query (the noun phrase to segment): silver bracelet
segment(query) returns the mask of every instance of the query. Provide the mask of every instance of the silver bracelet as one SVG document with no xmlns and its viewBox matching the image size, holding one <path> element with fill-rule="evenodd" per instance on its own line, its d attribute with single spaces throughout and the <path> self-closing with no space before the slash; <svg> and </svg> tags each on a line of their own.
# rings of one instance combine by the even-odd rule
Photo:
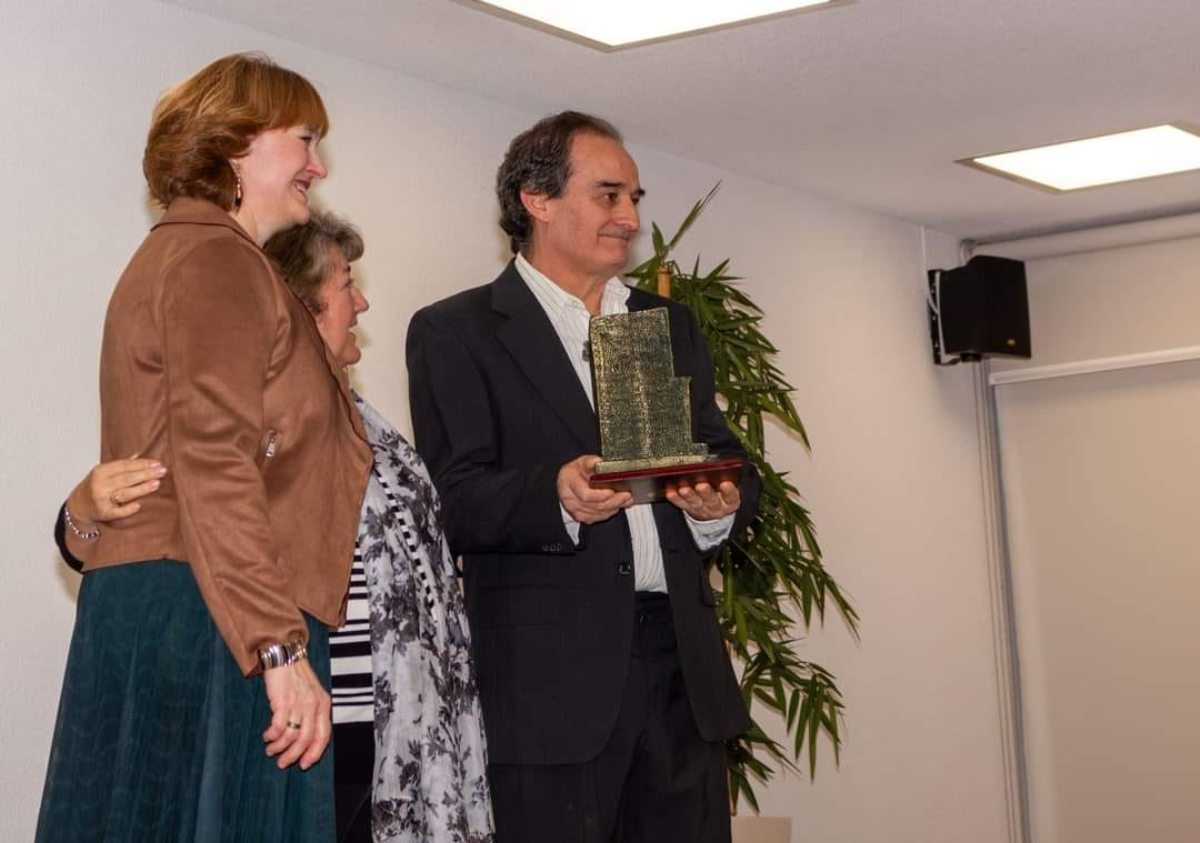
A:
<svg viewBox="0 0 1200 843">
<path fill-rule="evenodd" d="M 63 507 L 65 525 L 72 531 L 72 533 L 81 540 L 93 540 L 99 537 L 101 532 L 98 524 L 87 530 L 81 530 L 73 518 L 68 508 L 65 503 Z"/>
<path fill-rule="evenodd" d="M 306 643 L 298 637 L 286 643 L 274 643 L 263 647 L 258 650 L 260 662 L 264 670 L 290 665 L 307 658 Z"/>
</svg>

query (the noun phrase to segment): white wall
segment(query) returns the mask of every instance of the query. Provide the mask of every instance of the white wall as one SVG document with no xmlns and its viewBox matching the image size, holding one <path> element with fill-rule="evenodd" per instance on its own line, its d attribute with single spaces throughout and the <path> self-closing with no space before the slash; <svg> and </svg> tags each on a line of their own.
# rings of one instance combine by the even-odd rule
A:
<svg viewBox="0 0 1200 843">
<path fill-rule="evenodd" d="M 1200 345 L 1200 321 L 1200 237 L 1180 238 L 1029 260 L 1026 266 L 1033 354 L 1032 359 L 996 361 L 996 370 L 1019 369 Z M 987 253 L 1008 254 L 1003 244 L 980 250 Z M 1170 221 L 1164 221 L 1157 229 L 1168 227 Z"/>
<path fill-rule="evenodd" d="M 1172 843 L 1200 838 L 1200 809 L 1194 797 L 1200 778 L 1200 731 L 1194 713 L 1200 702 L 1200 621 L 1194 608 L 1200 592 L 1194 522 L 1200 502 L 1200 454 L 1195 445 L 1200 406 L 1200 362 L 1195 361 L 1002 385 L 996 389 L 1012 565 L 1015 619 L 1020 659 L 1034 843 L 1103 843 L 1141 839 Z M 1034 355 L 1030 361 L 1008 361 L 1002 369 L 1023 369 L 1200 345 L 1200 237 L 1030 260 L 1027 265 Z"/>
<path fill-rule="evenodd" d="M 333 175 L 317 195 L 362 225 L 369 248 L 358 270 L 374 306 L 364 320 L 369 350 L 355 377 L 375 404 L 407 427 L 403 346 L 407 318 L 418 305 L 492 277 L 505 256 L 491 193 L 492 174 L 510 137 L 538 117 L 145 0 L 89 4 L 50 0 L 40 4 L 5 3 L 0 69 L 6 140 L 1 145 L 8 199 L 0 209 L 10 271 L 0 294 L 7 323 L 0 344 L 6 402 L 0 449 L 7 476 L 0 507 L 6 549 L 3 674 L 11 687 L 0 703 L 0 840 L 25 840 L 31 836 L 73 613 L 73 582 L 56 560 L 49 529 L 58 502 L 97 452 L 96 365 L 102 315 L 110 288 L 152 218 L 144 203 L 139 161 L 148 116 L 157 92 L 219 54 L 260 48 L 318 82 L 329 103 L 335 130 L 324 146 Z M 918 230 L 644 148 L 629 138 L 648 190 L 645 214 L 669 228 L 719 178 L 725 187 L 682 251 L 712 259 L 731 256 L 750 293 L 763 304 L 816 448 L 811 459 L 781 435 L 772 444 L 813 508 L 828 560 L 863 615 L 862 642 L 856 645 L 837 621 L 813 633 L 803 650 L 838 674 L 849 705 L 847 744 L 840 771 L 824 763 L 815 784 L 786 778 L 761 793 L 765 811 L 795 817 L 797 841 L 1000 841 L 1005 839 L 997 719 L 970 384 L 965 370 L 934 370 L 926 346 Z M 953 242 L 934 236 L 934 265 L 953 264 Z"/>
<path fill-rule="evenodd" d="M 836 619 L 812 633 L 802 653 L 834 670 L 848 702 L 848 743 L 840 771 L 823 763 L 813 784 L 787 776 L 760 799 L 763 813 L 794 816 L 793 840 L 862 843 L 881 841 L 1006 841 L 996 682 L 994 678 L 979 473 L 970 377 L 966 368 L 936 369 L 931 360 L 921 289 L 922 265 L 919 235 L 914 228 L 756 184 L 730 182 L 720 198 L 720 212 L 748 221 L 730 238 L 727 219 L 708 218 L 694 238 L 711 257 L 734 255 L 736 272 L 750 279 L 752 293 L 768 313 L 767 332 L 778 343 L 814 448 L 810 459 L 796 442 L 777 435 L 770 446 L 781 464 L 788 466 L 812 509 L 827 562 L 862 614 L 861 645 L 855 645 Z M 931 266 L 956 265 L 955 243 L 939 237 L 931 243 Z"/>
</svg>

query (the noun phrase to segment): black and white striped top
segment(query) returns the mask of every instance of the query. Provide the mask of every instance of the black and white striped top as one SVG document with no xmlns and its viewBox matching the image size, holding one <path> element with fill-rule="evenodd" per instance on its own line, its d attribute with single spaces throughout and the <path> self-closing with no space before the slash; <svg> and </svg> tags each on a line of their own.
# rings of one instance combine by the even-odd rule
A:
<svg viewBox="0 0 1200 843">
<path fill-rule="evenodd" d="M 333 723 L 374 722 L 370 631 L 366 581 L 361 553 L 357 542 L 351 571 L 346 612 L 346 623 L 338 629 L 330 632 L 330 650 L 331 651 Z"/>
</svg>

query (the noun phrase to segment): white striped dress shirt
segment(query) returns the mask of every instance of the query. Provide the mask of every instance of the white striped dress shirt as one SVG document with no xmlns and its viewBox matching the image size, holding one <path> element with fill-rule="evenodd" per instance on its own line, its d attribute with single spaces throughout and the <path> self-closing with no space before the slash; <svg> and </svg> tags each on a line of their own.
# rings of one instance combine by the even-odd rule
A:
<svg viewBox="0 0 1200 843">
<path fill-rule="evenodd" d="M 518 254 L 515 260 L 516 268 L 543 309 L 560 340 L 590 404 L 595 407 L 590 363 L 584 356 L 584 348 L 589 336 L 590 314 L 582 300 L 565 291 Z M 637 591 L 667 592 L 662 553 L 651 504 L 633 505 L 625 510 L 632 538 L 635 587 Z M 698 548 L 703 551 L 716 546 L 727 537 L 732 527 L 734 515 L 711 521 L 697 521 L 688 516 L 686 521 Z M 600 315 L 604 316 L 628 312 L 629 288 L 616 276 L 607 281 L 602 293 Z M 580 526 L 563 508 L 564 523 L 574 542 L 578 542 Z"/>
</svg>

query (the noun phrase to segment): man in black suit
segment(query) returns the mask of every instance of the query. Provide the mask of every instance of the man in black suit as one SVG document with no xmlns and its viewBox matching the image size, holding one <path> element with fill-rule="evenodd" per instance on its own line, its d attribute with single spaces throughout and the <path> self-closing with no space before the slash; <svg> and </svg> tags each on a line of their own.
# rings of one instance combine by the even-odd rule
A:
<svg viewBox="0 0 1200 843">
<path fill-rule="evenodd" d="M 587 483 L 599 451 L 586 346 L 588 319 L 597 314 L 667 308 L 676 375 L 690 376 L 693 435 L 717 454 L 745 456 L 715 403 L 711 362 L 695 321 L 683 305 L 626 287 L 619 279 L 639 224 L 637 204 L 642 195 L 636 166 L 610 123 L 571 111 L 544 119 L 513 140 L 496 179 L 504 227 L 516 256 L 495 281 L 424 308 L 413 317 L 407 340 L 415 440 L 442 496 L 450 544 L 463 558 L 465 592 L 489 745 L 489 765 L 499 843 L 724 842 L 730 837 L 724 742 L 748 727 L 749 719 L 721 639 L 702 559 L 753 517 L 759 478 L 748 466 L 738 482 L 680 488 L 662 503 L 633 506 L 629 494 L 591 489 Z"/>
</svg>

